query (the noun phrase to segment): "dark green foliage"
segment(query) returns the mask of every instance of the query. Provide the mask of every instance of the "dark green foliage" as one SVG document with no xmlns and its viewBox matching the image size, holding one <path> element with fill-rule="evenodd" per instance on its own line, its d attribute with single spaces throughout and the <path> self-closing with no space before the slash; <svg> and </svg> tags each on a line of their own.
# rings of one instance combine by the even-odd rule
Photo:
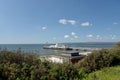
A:
<svg viewBox="0 0 120 80">
<path fill-rule="evenodd" d="M 114 47 L 113 45 L 113 49 L 119 49 L 120 51 L 120 42 L 118 42 Z"/>
<path fill-rule="evenodd" d="M 89 72 L 100 69 L 104 67 L 109 67 L 111 65 L 113 58 L 112 54 L 108 51 L 110 50 L 104 49 L 97 51 L 93 51 L 92 54 L 89 55 L 81 61 L 80 61 L 79 65 L 80 63 L 80 67 L 84 67 L 86 72 Z"/>
<path fill-rule="evenodd" d="M 111 49 L 110 50 L 111 54 L 114 56 L 113 63 L 111 64 L 116 65 L 120 65 L 120 42 L 118 43 Z"/>
<path fill-rule="evenodd" d="M 113 48 L 109 49 L 105 49 L 94 51 L 89 55 L 87 56 L 82 60 L 78 63 L 79 67 L 83 67 L 86 73 L 87 72 L 88 73 L 93 71 L 98 70 L 102 68 L 107 67 L 118 65 L 120 65 L 120 43 L 117 43 Z"/>
<path fill-rule="evenodd" d="M 63 64 L 52 63 L 47 61 L 41 62 L 41 60 L 40 60 L 38 55 L 36 54 L 32 54 L 28 53 L 30 54 L 23 53 L 23 52 L 19 50 L 20 51 L 8 51 L 5 49 L 6 50 L 1 50 L 0 53 L 0 80 L 79 80 L 83 78 L 85 74 L 84 73 L 84 72 L 77 68 L 72 64 L 65 63 Z"/>
<path fill-rule="evenodd" d="M 61 64 L 48 62 L 49 61 L 41 61 L 38 54 L 26 53 L 22 52 L 20 49 L 17 51 L 8 51 L 7 49 L 3 50 L 0 51 L 0 80 L 84 80 L 88 73 L 92 72 L 93 71 L 98 70 L 102 68 L 107 67 L 118 65 L 120 65 L 120 43 L 116 44 L 113 48 L 109 49 L 104 49 L 96 51 L 94 51 L 89 55 L 87 56 L 76 64 L 66 63 Z"/>
</svg>

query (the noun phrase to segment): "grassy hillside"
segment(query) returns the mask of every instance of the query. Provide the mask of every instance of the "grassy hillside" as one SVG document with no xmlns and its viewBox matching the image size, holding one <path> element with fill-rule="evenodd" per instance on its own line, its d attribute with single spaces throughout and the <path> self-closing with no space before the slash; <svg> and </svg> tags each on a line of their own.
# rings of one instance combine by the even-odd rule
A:
<svg viewBox="0 0 120 80">
<path fill-rule="evenodd" d="M 120 80 L 120 66 L 116 66 L 118 67 L 113 67 L 105 68 L 101 70 L 93 72 L 88 75 L 85 80 Z"/>
</svg>

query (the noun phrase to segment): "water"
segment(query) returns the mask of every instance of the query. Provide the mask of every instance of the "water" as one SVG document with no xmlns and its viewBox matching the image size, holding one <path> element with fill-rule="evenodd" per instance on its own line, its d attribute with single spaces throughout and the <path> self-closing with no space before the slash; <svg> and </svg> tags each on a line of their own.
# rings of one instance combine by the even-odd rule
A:
<svg viewBox="0 0 120 80">
<path fill-rule="evenodd" d="M 67 45 L 71 47 L 77 47 L 90 48 L 111 48 L 112 47 L 117 43 L 113 42 L 88 42 L 84 43 L 64 43 Z"/>
<path fill-rule="evenodd" d="M 55 50 L 47 49 L 43 49 L 43 46 L 48 46 L 52 44 L 0 44 L 0 48 L 3 49 L 7 48 L 7 49 L 12 51 L 17 50 L 20 48 L 22 51 L 27 52 L 31 52 L 38 53 L 42 55 L 46 55 L 53 54 L 62 53 L 62 51 L 60 50 Z M 88 43 L 64 43 L 62 44 L 69 46 L 70 47 L 81 48 L 79 47 L 86 48 L 110 48 L 116 44 L 117 43 L 111 42 L 98 42 L 100 43 L 96 42 L 90 42 Z"/>
</svg>

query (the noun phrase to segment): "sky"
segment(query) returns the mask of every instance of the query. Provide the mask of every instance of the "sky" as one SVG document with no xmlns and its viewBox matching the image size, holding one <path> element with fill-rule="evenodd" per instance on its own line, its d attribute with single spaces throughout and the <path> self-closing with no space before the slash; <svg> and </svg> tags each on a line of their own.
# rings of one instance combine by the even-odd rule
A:
<svg viewBox="0 0 120 80">
<path fill-rule="evenodd" d="M 73 42 L 116 42 L 120 41 L 120 0 L 0 0 L 0 44 L 29 44 L 50 43 L 54 43 Z"/>
</svg>

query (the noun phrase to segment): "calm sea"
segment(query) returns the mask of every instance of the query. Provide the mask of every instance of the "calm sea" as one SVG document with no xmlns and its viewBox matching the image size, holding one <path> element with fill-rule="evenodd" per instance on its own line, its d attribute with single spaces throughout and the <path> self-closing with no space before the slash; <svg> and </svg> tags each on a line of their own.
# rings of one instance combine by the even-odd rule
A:
<svg viewBox="0 0 120 80">
<path fill-rule="evenodd" d="M 0 44 L 0 49 L 4 49 L 7 48 L 7 49 L 12 51 L 17 50 L 20 48 L 22 51 L 27 52 L 40 53 L 38 54 L 44 55 L 45 53 L 45 55 L 49 54 L 47 55 L 52 54 L 61 53 L 61 50 L 57 50 L 43 49 L 43 46 L 48 46 L 52 44 Z M 116 44 L 115 42 L 88 42 L 86 43 L 64 43 L 62 44 L 66 45 L 70 47 L 81 48 L 81 47 L 84 48 L 110 48 Z"/>
</svg>

